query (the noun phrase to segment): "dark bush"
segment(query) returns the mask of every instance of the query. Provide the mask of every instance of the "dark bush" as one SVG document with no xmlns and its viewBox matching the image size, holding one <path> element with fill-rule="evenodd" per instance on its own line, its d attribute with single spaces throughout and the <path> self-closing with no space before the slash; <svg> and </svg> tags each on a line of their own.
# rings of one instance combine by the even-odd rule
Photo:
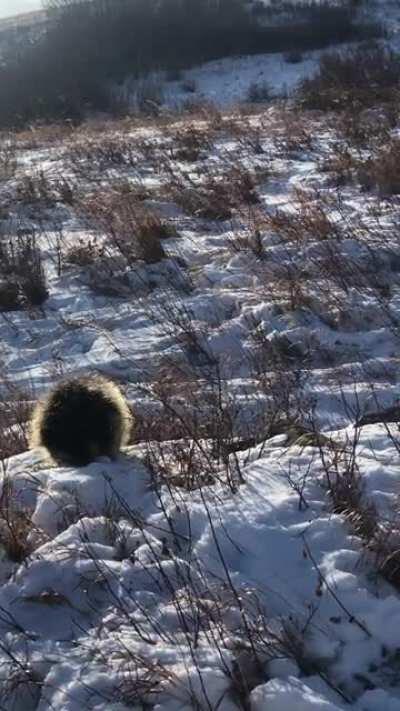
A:
<svg viewBox="0 0 400 711">
<path fill-rule="evenodd" d="M 35 236 L 20 236 L 16 241 L 12 241 L 6 245 L 1 245 L 0 256 L 0 272 L 3 278 L 0 290 L 0 310 L 13 310 L 23 307 L 41 307 L 49 295 L 47 288 L 45 271 L 41 252 L 36 243 Z"/>
<path fill-rule="evenodd" d="M 0 311 L 11 311 L 18 310 L 21 305 L 20 290 L 18 284 L 14 281 L 6 280 L 0 282 Z"/>
<path fill-rule="evenodd" d="M 272 97 L 271 87 L 265 82 L 254 82 L 249 85 L 247 92 L 247 101 L 250 103 L 264 103 L 270 101 Z"/>
</svg>

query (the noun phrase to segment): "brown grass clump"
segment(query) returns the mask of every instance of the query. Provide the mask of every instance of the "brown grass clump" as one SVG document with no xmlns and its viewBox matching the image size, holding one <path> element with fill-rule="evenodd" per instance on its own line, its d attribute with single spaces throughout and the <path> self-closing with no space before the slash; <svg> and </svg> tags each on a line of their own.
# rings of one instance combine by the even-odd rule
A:
<svg viewBox="0 0 400 711">
<path fill-rule="evenodd" d="M 2 278 L 0 289 L 0 309 L 7 311 L 16 309 L 24 306 L 33 308 L 42 306 L 49 296 L 42 254 L 36 243 L 35 235 L 19 236 L 18 239 L 2 246 L 0 250 L 0 274 Z"/>
<path fill-rule="evenodd" d="M 71 166 L 77 174 L 83 174 L 90 173 L 94 171 L 103 170 L 111 168 L 133 168 L 137 166 L 139 157 L 136 144 L 132 139 L 119 133 L 113 134 L 108 133 L 104 136 L 98 136 L 90 131 L 83 133 L 69 144 L 67 148 L 67 157 Z"/>
<path fill-rule="evenodd" d="M 293 204 L 295 211 L 276 210 L 267 214 L 264 219 L 265 226 L 277 233 L 284 240 L 290 242 L 303 242 L 309 240 L 316 240 L 321 241 L 340 236 L 338 227 L 332 221 L 329 216 L 329 210 L 322 200 L 318 196 L 302 190 L 296 190 L 294 197 Z"/>
<path fill-rule="evenodd" d="M 331 152 L 327 158 L 322 161 L 319 167 L 321 171 L 329 175 L 329 183 L 336 187 L 340 187 L 348 183 L 353 181 L 354 177 L 355 160 L 352 154 L 347 148 L 338 146 L 335 150 Z"/>
<path fill-rule="evenodd" d="M 28 446 L 27 425 L 32 408 L 30 400 L 28 395 L 17 391 L 7 383 L 3 383 L 7 392 L 7 400 L 3 402 L 0 408 L 0 459 L 3 460 L 27 450 Z"/>
<path fill-rule="evenodd" d="M 378 45 L 364 46 L 345 52 L 334 52 L 326 54 L 321 58 L 319 70 L 315 77 L 303 81 L 299 90 L 298 97 L 303 108 L 330 111 L 348 110 L 352 106 L 360 108 L 372 106 L 378 103 L 393 103 L 398 89 L 400 73 L 400 57 L 393 52 Z"/>
<path fill-rule="evenodd" d="M 17 186 L 17 197 L 18 201 L 25 205 L 33 206 L 39 208 L 53 208 L 57 200 L 57 197 L 50 182 L 44 172 L 41 171 L 34 175 L 24 175 Z"/>
<path fill-rule="evenodd" d="M 98 259 L 104 257 L 104 246 L 102 247 L 98 245 L 96 238 L 90 239 L 86 242 L 81 238 L 80 238 L 77 243 L 71 246 L 62 253 L 62 261 L 70 265 L 84 267 L 94 264 Z"/>
<path fill-rule="evenodd" d="M 172 135 L 172 146 L 171 150 L 173 159 L 189 162 L 196 162 L 201 158 L 206 156 L 208 151 L 212 148 L 212 142 L 210 132 L 197 128 L 192 125 L 190 125 L 182 131 L 179 131 Z"/>
<path fill-rule="evenodd" d="M 18 310 L 22 306 L 21 300 L 21 296 L 19 287 L 18 283 L 11 278 L 0 282 L 0 310 L 5 312 Z"/>
<path fill-rule="evenodd" d="M 376 189 L 381 196 L 387 196 L 400 194 L 400 138 L 392 138 L 390 142 L 379 148 L 365 161 L 358 162 L 357 171 L 357 177 L 362 187 L 366 190 Z"/>
<path fill-rule="evenodd" d="M 3 471 L 2 488 L 0 499 L 0 546 L 12 562 L 19 563 L 23 561 L 29 556 L 33 549 L 30 539 L 30 535 L 32 531 L 32 525 L 29 513 L 23 509 L 18 501 L 14 491 L 13 485 L 5 470 Z"/>
<path fill-rule="evenodd" d="M 170 182 L 167 188 L 168 195 L 187 213 L 196 217 L 211 220 L 227 220 L 231 218 L 234 210 L 244 205 L 254 205 L 258 203 L 259 199 L 256 189 L 256 180 L 254 175 L 246 169 L 239 165 L 229 167 L 227 171 L 219 176 L 207 172 L 201 181 L 195 181 L 188 175 L 170 168 Z"/>
<path fill-rule="evenodd" d="M 22 149 L 31 150 L 39 149 L 56 145 L 58 146 L 64 143 L 71 135 L 75 129 L 73 122 L 68 120 L 61 123 L 54 123 L 38 124 L 17 132 L 14 136 L 16 145 Z"/>
<path fill-rule="evenodd" d="M 17 152 L 15 140 L 7 136 L 0 139 L 0 181 L 4 181 L 8 180 L 14 176 L 16 171 L 18 162 L 17 159 Z"/>
<path fill-rule="evenodd" d="M 169 225 L 138 201 L 134 193 L 112 190 L 107 192 L 101 191 L 90 196 L 81 202 L 79 208 L 80 213 L 91 226 L 102 231 L 109 239 L 109 246 L 119 252 L 130 262 L 138 260 L 142 260 L 148 264 L 156 263 L 165 258 L 166 254 L 161 242 L 165 238 L 170 237 L 173 233 Z"/>
</svg>

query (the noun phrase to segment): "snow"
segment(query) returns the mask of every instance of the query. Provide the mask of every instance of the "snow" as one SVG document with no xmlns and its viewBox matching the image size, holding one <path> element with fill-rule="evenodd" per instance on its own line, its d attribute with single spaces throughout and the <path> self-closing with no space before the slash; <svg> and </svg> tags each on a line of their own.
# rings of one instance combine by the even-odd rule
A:
<svg viewBox="0 0 400 711">
<path fill-rule="evenodd" d="M 0 529 L 0 705 L 10 711 L 91 710 L 217 711 L 313 711 L 395 711 L 399 709 L 400 598 L 397 586 L 378 574 L 375 554 L 349 516 L 335 508 L 328 492 L 327 472 L 350 467 L 353 453 L 362 484 L 361 502 L 372 503 L 384 534 L 398 529 L 399 433 L 397 423 L 354 426 L 362 415 L 397 405 L 399 376 L 397 319 L 400 311 L 398 269 L 397 200 L 361 193 L 355 183 L 335 189 L 320 166 L 338 140 L 333 127 L 314 115 L 306 118 L 310 144 L 286 147 L 302 117 L 273 104 L 247 115 L 231 110 L 211 130 L 210 146 L 196 164 L 171 158 L 174 169 L 201 183 L 198 165 L 223 170 L 239 163 L 263 173 L 257 187 L 261 203 L 223 222 L 186 214 L 169 196 L 165 156 L 185 130 L 204 130 L 205 116 L 143 126 L 119 122 L 73 130 L 60 145 L 32 147 L 27 137 L 19 138 L 17 175 L 1 185 L 0 194 L 10 214 L 2 223 L 5 239 L 14 239 L 20 226 L 34 226 L 45 260 L 50 296 L 41 308 L 0 313 L 0 330 L 3 406 L 11 404 L 16 391 L 31 402 L 62 376 L 98 371 L 119 381 L 140 423 L 158 422 L 161 388 L 174 392 L 173 406 L 182 414 L 179 434 L 168 434 L 176 418 L 164 409 L 160 442 L 139 437 L 114 462 L 104 458 L 80 469 L 53 466 L 41 452 L 22 452 L 1 462 L 0 525 L 11 493 L 11 516 L 29 523 L 24 559 L 9 555 L 6 526 Z M 25 206 L 17 199 L 17 183 L 23 174 L 44 170 L 52 186 L 60 175 L 76 180 L 70 150 L 89 138 L 92 147 L 105 136 L 130 142 L 138 160 L 135 167 L 105 165 L 98 176 L 93 156 L 81 184 L 82 193 L 120 181 L 152 192 L 144 205 L 172 222 L 178 233 L 164 241 L 167 259 L 150 265 L 107 253 L 89 268 L 70 266 L 58 272 L 59 249 L 89 243 L 94 234 L 69 205 Z M 221 60 L 186 74 L 197 83 L 197 94 L 227 107 L 244 98 L 250 82 L 267 79 L 276 93 L 285 93 L 316 66 L 316 54 L 297 65 L 286 65 L 280 56 Z M 260 259 L 247 245 L 261 211 L 299 213 L 298 188 L 309 190 L 308 205 L 322 196 L 340 235 L 319 239 L 308 233 L 293 242 L 268 224 L 260 235 L 264 257 Z M 206 425 L 224 424 L 228 410 L 240 445 L 234 454 L 213 452 Z M 304 434 L 285 419 L 293 409 L 318 431 Z M 278 397 L 280 427 L 260 439 Z M 169 84 L 169 106 L 183 98 L 178 84 Z M 261 152 L 242 142 L 252 131 L 261 144 Z M 111 296 L 94 280 L 110 285 L 110 268 L 116 292 Z M 221 381 L 216 401 L 214 366 L 217 359 Z M 291 273 L 308 294 L 292 292 Z M 181 486 L 185 471 L 193 475 L 193 486 Z M 278 375 L 273 372 L 277 352 L 284 360 Z M 190 428 L 194 420 L 200 425 L 195 438 Z M 386 301 L 378 285 L 391 289 Z M 349 279 L 344 292 L 337 277 Z M 319 443 L 328 444 L 323 461 Z M 341 271 L 330 268 L 333 257 Z"/>
<path fill-rule="evenodd" d="M 314 708 L 323 711 L 339 711 L 340 707 L 325 700 L 320 696 L 316 694 L 308 687 L 295 678 L 290 677 L 285 681 L 277 680 L 273 680 L 264 685 L 256 688 L 251 694 L 253 711 L 263 711 L 267 709 L 270 711 L 285 711 L 289 708 L 293 711 L 310 711 Z"/>
<path fill-rule="evenodd" d="M 238 708 L 229 697 L 229 681 L 210 641 L 202 640 L 196 656 L 201 672 L 190 670 L 190 657 L 181 625 L 188 582 L 202 594 L 202 610 L 215 609 L 222 594 L 223 606 L 219 611 L 228 637 L 237 635 L 241 620 L 228 588 L 217 589 L 224 579 L 225 565 L 249 615 L 254 599 L 277 629 L 283 619 L 305 620 L 311 605 L 314 611 L 307 654 L 317 654 L 326 668 L 333 667 L 341 689 L 355 694 L 359 686 L 357 679 L 382 663 L 382 648 L 389 659 L 400 645 L 400 599 L 389 590 L 382 589 L 378 598 L 368 579 L 368 565 L 359 565 L 360 546 L 340 517 L 331 515 L 318 476 L 306 484 L 305 495 L 309 508 L 299 512 L 298 498 L 283 474 L 291 465 L 304 472 L 314 459 L 313 450 L 282 447 L 273 440 L 262 455 L 243 468 L 245 483 L 238 494 L 228 494 L 223 486 L 205 488 L 201 492 L 181 493 L 178 505 L 174 493 L 163 488 L 160 499 L 151 485 L 148 472 L 132 450 L 118 463 L 95 463 L 83 469 L 40 469 L 31 476 L 32 454 L 20 455 L 10 471 L 18 497 L 32 512 L 33 534 L 38 544 L 28 564 L 20 566 L 0 590 L 2 638 L 17 657 L 27 652 L 37 663 L 43 679 L 39 709 L 50 708 L 49 704 L 73 711 L 83 708 L 108 709 L 113 698 L 113 683 L 117 685 L 119 663 L 128 649 L 133 659 L 145 657 L 147 664 L 162 664 L 174 675 L 174 689 L 158 690 L 155 709 L 192 708 L 190 699 L 229 711 Z M 251 707 L 254 711 L 287 709 L 335 711 L 346 707 L 338 694 L 333 693 L 318 676 L 298 679 L 296 663 L 271 660 L 265 670 L 266 680 L 251 691 Z M 379 459 L 396 461 L 396 452 L 382 425 L 366 427 L 359 445 L 366 485 L 375 487 L 376 464 L 365 444 L 373 439 L 379 447 Z M 395 709 L 400 697 L 391 695 L 394 690 L 363 693 L 354 708 Z M 318 594 L 319 568 L 329 588 Z M 228 642 L 223 663 L 229 665 L 233 659 Z M 312 552 L 313 562 L 304 553 L 304 539 Z M 25 699 L 11 708 L 27 708 Z M 175 603 L 181 597 L 183 609 Z"/>
<path fill-rule="evenodd" d="M 165 102 L 168 107 L 180 106 L 190 99 L 209 101 L 224 107 L 232 106 L 246 99 L 249 88 L 253 84 L 265 85 L 269 88 L 271 96 L 285 96 L 297 86 L 300 81 L 311 74 L 316 70 L 321 52 L 315 51 L 305 55 L 297 64 L 291 64 L 286 61 L 283 54 L 279 53 L 227 58 L 210 62 L 190 70 L 185 71 L 183 79 L 178 82 L 169 82 L 164 85 Z M 195 88 L 195 92 L 191 94 L 184 90 L 186 85 Z"/>
</svg>

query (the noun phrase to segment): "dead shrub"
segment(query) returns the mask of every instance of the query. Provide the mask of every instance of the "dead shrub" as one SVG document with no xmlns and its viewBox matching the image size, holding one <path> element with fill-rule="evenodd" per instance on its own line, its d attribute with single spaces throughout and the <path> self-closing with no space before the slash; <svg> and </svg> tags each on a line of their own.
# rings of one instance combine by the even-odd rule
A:
<svg viewBox="0 0 400 711">
<path fill-rule="evenodd" d="M 17 168 L 17 156 L 16 145 L 14 140 L 8 137 L 4 137 L 0 143 L 0 180 L 4 181 L 8 180 L 14 176 Z"/>
<path fill-rule="evenodd" d="M 21 300 L 20 289 L 18 283 L 9 279 L 0 282 L 0 311 L 11 311 L 18 310 L 21 306 Z"/>
<path fill-rule="evenodd" d="M 396 195 L 400 193 L 400 138 L 393 138 L 388 144 L 384 145 L 377 150 L 365 161 L 358 161 L 356 171 L 357 177 L 363 189 L 367 190 L 376 189 L 381 196 L 385 196 Z"/>
<path fill-rule="evenodd" d="M 227 220 L 231 218 L 234 209 L 244 205 L 255 205 L 260 201 L 256 191 L 256 181 L 254 175 L 241 166 L 231 166 L 223 175 L 214 175 L 208 171 L 201 181 L 194 181 L 187 173 L 179 172 L 168 166 L 170 173 L 170 182 L 167 189 L 168 195 L 186 212 L 196 217 L 212 220 Z"/>
<path fill-rule="evenodd" d="M 0 271 L 4 276 L 4 289 L 3 293 L 4 303 L 10 306 L 13 302 L 17 306 L 38 307 L 42 306 L 49 296 L 45 271 L 41 251 L 38 247 L 34 234 L 25 236 L 20 236 L 15 240 L 11 240 L 7 245 L 3 246 L 0 255 Z"/>
<path fill-rule="evenodd" d="M 264 144 L 268 128 L 264 124 L 264 120 L 262 115 L 257 117 L 257 121 L 253 122 L 249 116 L 242 115 L 239 119 L 232 119 L 224 125 L 224 130 L 228 129 L 230 135 L 233 137 L 240 147 L 245 149 L 245 151 L 258 156 L 265 154 Z"/>
<path fill-rule="evenodd" d="M 76 175 L 84 177 L 90 176 L 104 170 L 123 167 L 128 168 L 134 168 L 138 166 L 139 155 L 137 147 L 133 140 L 121 134 L 108 134 L 99 137 L 87 131 L 83 133 L 68 144 L 66 151 L 66 157 L 69 165 Z"/>
<path fill-rule="evenodd" d="M 234 200 L 237 204 L 254 205 L 259 203 L 260 201 L 259 197 L 256 191 L 256 180 L 254 175 L 248 170 L 239 165 L 237 165 L 228 170 L 223 177 L 223 179 L 233 194 Z"/>
<path fill-rule="evenodd" d="M 12 483 L 3 471 L 2 492 L 0 498 L 0 546 L 5 552 L 9 559 L 14 562 L 19 563 L 23 561 L 29 556 L 33 549 L 29 539 L 32 528 L 29 512 L 23 510 L 16 499 Z"/>
<path fill-rule="evenodd" d="M 253 82 L 249 85 L 246 96 L 246 100 L 250 103 L 266 103 L 272 100 L 272 94 L 270 85 L 265 81 L 261 82 Z"/>
<path fill-rule="evenodd" d="M 40 208 L 50 208 L 55 206 L 57 197 L 51 184 L 43 171 L 39 171 L 36 175 L 25 175 L 18 184 L 16 189 L 18 201 L 25 205 L 34 206 Z"/>
<path fill-rule="evenodd" d="M 378 143 L 387 143 L 390 139 L 390 131 L 395 125 L 398 120 L 391 117 L 391 104 L 383 105 L 381 104 L 375 108 L 369 108 L 362 110 L 357 104 L 353 104 L 334 118 L 334 128 L 344 140 L 348 144 L 349 148 L 355 147 L 357 149 L 376 145 Z"/>
<path fill-rule="evenodd" d="M 189 162 L 195 162 L 206 155 L 212 146 L 212 142 L 206 131 L 198 129 L 193 126 L 187 128 L 171 136 L 172 144 L 172 155 L 174 159 Z"/>
<path fill-rule="evenodd" d="M 133 100 L 133 107 L 136 112 L 144 116 L 157 117 L 159 116 L 164 99 L 164 86 L 161 80 L 154 76 L 149 76 L 137 81 L 134 87 Z"/>
<path fill-rule="evenodd" d="M 361 46 L 346 52 L 334 52 L 324 55 L 321 59 L 318 73 L 313 77 L 302 82 L 298 95 L 300 103 L 304 108 L 328 111 L 348 110 L 350 106 L 359 107 L 368 107 L 378 103 L 393 102 L 399 81 L 400 73 L 400 57 L 392 51 L 379 45 Z"/>
<path fill-rule="evenodd" d="M 181 86 L 182 90 L 186 93 L 192 94 L 196 93 L 197 89 L 197 85 L 195 80 L 190 78 L 188 78 L 183 81 L 182 80 Z"/>
<path fill-rule="evenodd" d="M 185 180 L 179 178 L 171 181 L 168 190 L 169 195 L 174 201 L 178 205 L 187 213 L 196 217 L 212 220 L 227 220 L 231 218 L 232 214 L 232 210 L 230 205 L 231 199 L 225 188 L 215 180 L 209 181 L 205 184 L 200 185 L 196 185 Z"/>
<path fill-rule="evenodd" d="M 67 138 L 69 138 L 75 129 L 72 121 L 67 120 L 61 123 L 34 124 L 24 130 L 18 131 L 14 136 L 16 144 L 22 149 L 31 150 L 40 149 L 46 147 L 63 144 Z"/>
<path fill-rule="evenodd" d="M 337 187 L 340 187 L 348 183 L 353 182 L 356 162 L 354 157 L 346 147 L 337 146 L 319 166 L 321 171 L 328 174 L 330 179 L 330 184 Z"/>
<path fill-rule="evenodd" d="M 166 254 L 160 240 L 171 236 L 171 228 L 155 214 L 146 208 L 136 199 L 135 195 L 114 190 L 106 192 L 99 192 L 80 202 L 80 214 L 94 227 L 101 230 L 111 241 L 110 247 L 114 248 L 126 258 L 129 263 L 138 260 L 142 260 L 148 264 L 156 263 L 165 258 Z"/>
<path fill-rule="evenodd" d="M 352 438 L 347 437 L 345 441 L 341 443 L 319 441 L 318 445 L 321 462 L 334 512 L 344 516 L 354 532 L 362 541 L 368 556 L 373 559 L 376 572 L 398 589 L 400 588 L 400 530 L 398 520 L 388 520 L 380 516 L 375 504 L 366 495 L 358 462 L 357 449 L 359 441 L 360 427 L 356 425 Z M 390 439 L 392 436 L 389 429 L 387 429 Z"/>
<path fill-rule="evenodd" d="M 28 306 L 39 307 L 46 301 L 49 295 L 46 282 L 46 276 L 43 263 L 41 251 L 37 246 L 34 238 L 24 240 L 20 240 L 17 249 L 14 253 L 15 270 L 19 277 L 19 283 L 23 299 Z"/>
<path fill-rule="evenodd" d="M 340 231 L 337 225 L 334 224 L 329 216 L 329 209 L 318 196 L 302 190 L 296 190 L 293 202 L 294 211 L 289 212 L 279 209 L 272 212 L 266 213 L 264 220 L 267 227 L 277 233 L 284 241 L 291 242 L 301 242 L 309 240 L 316 240 L 321 241 L 330 239 L 340 237 Z"/>
<path fill-rule="evenodd" d="M 183 113 L 188 115 L 192 118 L 199 119 L 211 120 L 213 124 L 218 123 L 221 118 L 221 114 L 217 106 L 211 100 L 195 96 L 188 98 L 182 103 L 181 109 Z"/>
<path fill-rule="evenodd" d="M 310 121 L 308 117 L 297 114 L 289 110 L 281 110 L 276 117 L 277 123 L 277 133 L 274 142 L 278 149 L 281 153 L 295 156 L 311 149 L 315 133 L 315 129 L 310 125 Z"/>
<path fill-rule="evenodd" d="M 99 246 L 96 239 L 97 238 L 89 239 L 86 243 L 81 237 L 77 243 L 71 246 L 63 252 L 61 259 L 68 264 L 81 267 L 85 267 L 91 265 L 104 256 L 104 246 Z"/>
<path fill-rule="evenodd" d="M 5 385 L 6 395 L 0 408 L 0 459 L 2 460 L 28 450 L 28 423 L 32 407 L 30 399 L 28 394 L 16 390 L 7 383 L 3 384 Z"/>
</svg>

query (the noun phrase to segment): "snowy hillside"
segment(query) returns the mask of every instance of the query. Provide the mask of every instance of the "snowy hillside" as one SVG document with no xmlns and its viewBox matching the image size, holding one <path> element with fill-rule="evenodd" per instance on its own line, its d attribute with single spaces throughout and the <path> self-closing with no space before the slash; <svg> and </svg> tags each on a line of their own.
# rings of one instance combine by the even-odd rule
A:
<svg viewBox="0 0 400 711">
<path fill-rule="evenodd" d="M 195 75 L 208 102 L 214 91 L 225 108 L 193 102 L 192 112 L 116 120 L 94 119 L 77 128 L 67 123 L 2 136 L 0 151 L 0 317 L 2 405 L 0 411 L 2 468 L 0 506 L 0 708 L 10 711 L 88 710 L 243 711 L 396 711 L 400 710 L 399 441 L 399 326 L 400 310 L 398 58 L 374 48 L 324 62 L 319 78 L 289 100 L 231 107 L 231 84 L 223 77 L 224 63 L 215 64 L 217 83 Z M 125 391 L 136 420 L 131 445 L 115 463 L 104 459 L 82 469 L 56 467 L 40 452 L 27 452 L 27 423 L 33 402 L 63 375 L 99 372 L 115 380 Z M 290 90 L 317 64 L 316 57 L 285 66 L 281 57 L 267 69 L 275 88 L 283 65 Z M 261 58 L 239 60 L 238 99 L 261 73 Z"/>
</svg>

